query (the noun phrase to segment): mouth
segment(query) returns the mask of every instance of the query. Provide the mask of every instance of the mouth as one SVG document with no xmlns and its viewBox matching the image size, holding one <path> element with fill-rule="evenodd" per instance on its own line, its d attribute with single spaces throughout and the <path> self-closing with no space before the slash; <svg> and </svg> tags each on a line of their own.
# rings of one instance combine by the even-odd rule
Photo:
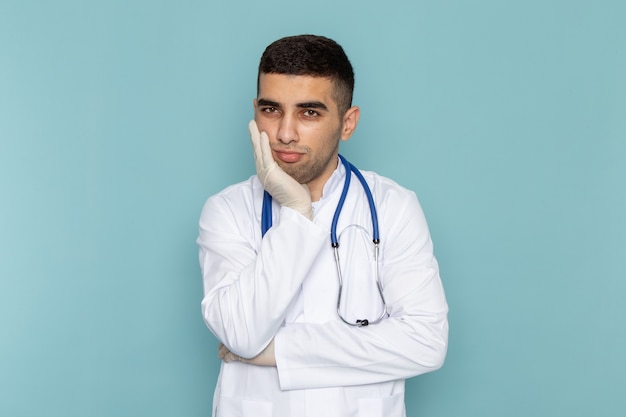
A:
<svg viewBox="0 0 626 417">
<path fill-rule="evenodd" d="M 300 153 L 292 151 L 286 151 L 274 150 L 273 153 L 274 151 L 275 158 L 283 162 L 288 163 L 294 163 L 300 161 L 304 155 L 303 153 Z"/>
</svg>

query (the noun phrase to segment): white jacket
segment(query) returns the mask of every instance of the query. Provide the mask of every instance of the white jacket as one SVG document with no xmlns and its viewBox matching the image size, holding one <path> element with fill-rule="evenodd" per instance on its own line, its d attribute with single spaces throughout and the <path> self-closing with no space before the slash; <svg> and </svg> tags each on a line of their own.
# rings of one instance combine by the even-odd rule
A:
<svg viewBox="0 0 626 417">
<path fill-rule="evenodd" d="M 283 417 L 337 416 L 404 417 L 404 379 L 441 368 L 446 354 L 448 333 L 447 305 L 426 221 L 415 194 L 372 172 L 363 172 L 376 201 L 381 241 L 380 270 L 389 316 L 380 323 L 364 327 L 352 327 L 341 321 L 337 314 L 338 278 L 330 241 L 330 226 L 344 182 L 345 168 L 340 164 L 323 189 L 323 198 L 313 204 L 315 217 L 313 222 L 291 209 L 273 205 L 273 227 L 261 238 L 261 213 L 263 189 L 256 176 L 226 189 L 208 199 L 202 211 L 198 242 L 204 289 L 202 313 L 208 328 L 235 354 L 247 358 L 256 357 L 274 337 L 277 367 L 261 367 L 238 362 L 222 363 L 213 403 L 214 417 Z M 372 274 L 375 267 L 371 251 L 363 249 L 362 245 L 371 245 L 371 219 L 366 197 L 358 180 L 354 176 L 339 220 L 338 233 L 351 223 L 363 226 L 369 233 L 356 233 L 356 228 L 348 228 L 340 240 L 345 299 L 341 310 L 352 319 L 377 317 L 382 308 Z"/>
</svg>

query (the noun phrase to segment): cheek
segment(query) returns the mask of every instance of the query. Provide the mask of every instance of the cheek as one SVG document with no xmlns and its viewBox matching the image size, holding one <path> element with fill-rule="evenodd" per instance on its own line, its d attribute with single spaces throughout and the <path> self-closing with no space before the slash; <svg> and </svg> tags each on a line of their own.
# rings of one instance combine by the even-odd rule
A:
<svg viewBox="0 0 626 417">
<path fill-rule="evenodd" d="M 255 115 L 255 120 L 257 124 L 258 130 L 261 132 L 265 132 L 272 138 L 274 132 L 273 131 L 273 124 L 265 118 L 264 117 L 260 117 L 257 115 Z"/>
</svg>

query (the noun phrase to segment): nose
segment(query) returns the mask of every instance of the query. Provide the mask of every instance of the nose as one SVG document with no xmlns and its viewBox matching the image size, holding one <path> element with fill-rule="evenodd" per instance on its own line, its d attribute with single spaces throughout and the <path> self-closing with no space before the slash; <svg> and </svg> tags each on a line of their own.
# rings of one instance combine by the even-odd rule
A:
<svg viewBox="0 0 626 417">
<path fill-rule="evenodd" d="M 293 116 L 289 115 L 284 115 L 280 121 L 278 130 L 277 135 L 277 139 L 281 142 L 287 144 L 298 140 L 297 130 L 296 126 L 297 122 Z"/>
</svg>

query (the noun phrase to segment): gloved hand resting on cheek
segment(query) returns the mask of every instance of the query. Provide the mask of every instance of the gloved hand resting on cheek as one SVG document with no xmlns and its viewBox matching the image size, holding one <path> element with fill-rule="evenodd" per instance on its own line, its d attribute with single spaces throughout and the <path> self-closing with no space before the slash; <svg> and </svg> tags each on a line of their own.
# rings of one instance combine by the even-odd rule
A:
<svg viewBox="0 0 626 417">
<path fill-rule="evenodd" d="M 261 183 L 267 192 L 282 206 L 289 207 L 299 212 L 309 219 L 313 220 L 313 213 L 310 192 L 307 186 L 298 182 L 279 167 L 272 155 L 268 135 L 264 132 L 259 132 L 256 122 L 253 119 L 249 124 L 249 129 L 251 140 L 253 146 L 257 175 Z"/>
</svg>

